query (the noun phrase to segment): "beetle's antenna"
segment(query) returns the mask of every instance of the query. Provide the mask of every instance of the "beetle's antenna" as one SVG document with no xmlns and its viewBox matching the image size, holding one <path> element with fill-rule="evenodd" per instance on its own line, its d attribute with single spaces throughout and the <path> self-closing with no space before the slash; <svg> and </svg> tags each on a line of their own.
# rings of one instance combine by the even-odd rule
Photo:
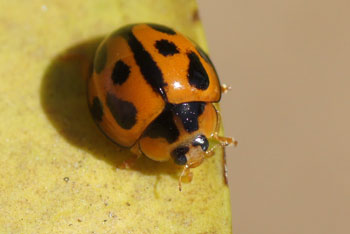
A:
<svg viewBox="0 0 350 234">
<path fill-rule="evenodd" d="M 181 174 L 179 178 L 179 186 L 178 184 L 179 188 L 180 193 L 182 190 L 182 178 L 186 173 L 189 168 L 190 167 L 186 164 L 183 169 Z"/>
</svg>

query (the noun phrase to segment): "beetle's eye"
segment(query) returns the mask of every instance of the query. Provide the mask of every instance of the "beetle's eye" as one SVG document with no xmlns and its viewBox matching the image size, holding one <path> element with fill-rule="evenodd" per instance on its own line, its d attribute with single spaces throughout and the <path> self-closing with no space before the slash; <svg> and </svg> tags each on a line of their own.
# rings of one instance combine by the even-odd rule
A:
<svg viewBox="0 0 350 234">
<path fill-rule="evenodd" d="M 208 149 L 209 145 L 209 143 L 207 139 L 204 135 L 200 135 L 198 136 L 193 140 L 192 144 L 193 146 L 197 146 L 200 145 L 203 151 L 206 151 Z"/>
<path fill-rule="evenodd" d="M 171 156 L 173 157 L 175 163 L 179 165 L 185 165 L 187 163 L 187 159 L 185 155 L 189 150 L 189 147 L 184 146 L 180 146 L 176 148 L 171 152 Z"/>
</svg>

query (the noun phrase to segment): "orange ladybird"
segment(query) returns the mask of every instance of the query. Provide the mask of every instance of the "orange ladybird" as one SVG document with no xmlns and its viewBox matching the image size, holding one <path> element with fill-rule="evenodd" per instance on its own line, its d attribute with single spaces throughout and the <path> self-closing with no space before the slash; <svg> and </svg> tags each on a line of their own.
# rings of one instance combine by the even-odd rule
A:
<svg viewBox="0 0 350 234">
<path fill-rule="evenodd" d="M 130 148 L 136 155 L 144 155 L 156 161 L 165 161 L 172 158 L 176 164 L 185 166 L 182 175 L 189 173 L 189 169 L 200 165 L 205 157 L 211 154 L 214 148 L 218 145 L 226 146 L 235 142 L 232 138 L 218 136 L 219 114 L 213 103 L 219 102 L 223 88 L 220 85 L 216 71 L 208 56 L 194 43 L 182 35 L 167 27 L 153 24 L 135 24 L 126 26 L 109 35 L 99 46 L 95 56 L 93 73 L 88 82 L 88 98 L 89 108 L 96 123 L 106 136 L 115 143 L 121 146 Z M 217 144 L 210 148 L 208 139 L 216 140 Z"/>
</svg>

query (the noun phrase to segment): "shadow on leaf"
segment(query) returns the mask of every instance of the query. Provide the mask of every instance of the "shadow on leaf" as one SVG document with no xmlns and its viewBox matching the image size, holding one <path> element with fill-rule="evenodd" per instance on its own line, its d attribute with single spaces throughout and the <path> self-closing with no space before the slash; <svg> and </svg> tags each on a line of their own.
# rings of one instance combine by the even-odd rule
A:
<svg viewBox="0 0 350 234">
<path fill-rule="evenodd" d="M 132 155 L 128 149 L 120 147 L 114 144 L 103 135 L 93 121 L 88 109 L 86 91 L 86 82 L 92 71 L 92 63 L 95 51 L 102 38 L 102 36 L 79 44 L 66 50 L 53 59 L 51 63 L 48 67 L 44 75 L 41 86 L 41 103 L 44 111 L 53 125 L 62 136 L 70 143 L 80 148 L 89 152 L 96 157 L 105 161 L 113 166 L 117 167 L 128 158 Z M 177 179 L 178 178 L 179 168 L 171 162 L 160 163 L 151 160 L 146 157 L 142 157 L 136 161 L 134 166 L 129 170 L 136 170 L 146 174 L 168 174 Z"/>
</svg>

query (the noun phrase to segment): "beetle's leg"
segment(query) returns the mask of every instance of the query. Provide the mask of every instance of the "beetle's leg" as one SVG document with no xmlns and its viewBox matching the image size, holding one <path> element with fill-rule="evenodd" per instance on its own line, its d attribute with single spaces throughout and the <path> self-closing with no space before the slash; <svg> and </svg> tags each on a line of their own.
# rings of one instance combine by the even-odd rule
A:
<svg viewBox="0 0 350 234">
<path fill-rule="evenodd" d="M 137 159 L 141 157 L 142 155 L 143 157 L 143 154 L 141 150 L 140 149 L 139 143 L 136 143 L 135 145 L 130 148 L 130 151 L 135 155 Z"/>
<path fill-rule="evenodd" d="M 219 142 L 221 146 L 227 146 L 232 145 L 237 146 L 238 143 L 234 138 L 230 137 L 219 136 L 220 127 L 222 122 L 222 116 L 219 110 L 218 111 L 216 107 L 215 109 L 217 114 L 217 123 L 215 131 L 213 135 L 213 138 Z"/>
<path fill-rule="evenodd" d="M 225 84 L 222 84 L 221 87 L 221 92 L 225 94 L 226 93 L 232 89 L 232 87 Z"/>
<path fill-rule="evenodd" d="M 186 164 L 183 169 L 181 174 L 179 178 L 179 191 L 182 191 L 182 181 L 187 182 L 191 182 L 192 180 L 193 174 L 190 170 L 190 167 Z"/>
<path fill-rule="evenodd" d="M 130 148 L 130 151 L 133 155 L 129 158 L 123 161 L 123 162 L 120 167 L 124 169 L 128 169 L 132 168 L 136 161 L 136 160 L 140 158 L 143 154 L 140 149 L 138 143 L 135 144 L 135 145 Z"/>
<path fill-rule="evenodd" d="M 217 114 L 217 118 L 218 118 L 216 127 L 215 131 L 212 136 L 212 139 L 218 143 L 216 144 L 208 150 L 206 152 L 206 156 L 209 157 L 214 155 L 214 153 L 215 149 L 219 146 L 224 147 L 232 145 L 237 146 L 238 143 L 234 138 L 230 137 L 219 136 L 219 132 L 222 120 L 221 113 L 215 108 Z"/>
<path fill-rule="evenodd" d="M 229 137 L 218 136 L 218 134 L 214 134 L 213 139 L 218 142 L 218 143 L 205 152 L 206 153 L 206 157 L 210 157 L 214 155 L 215 149 L 220 146 L 220 147 L 224 147 L 232 145 L 237 146 L 238 142 L 233 138 Z"/>
<path fill-rule="evenodd" d="M 237 146 L 238 143 L 234 138 L 230 137 L 219 136 L 216 132 L 213 137 L 216 141 L 218 141 L 220 145 L 224 147 L 232 145 Z"/>
<path fill-rule="evenodd" d="M 215 145 L 205 152 L 206 153 L 206 157 L 210 157 L 214 155 L 215 150 L 218 146 L 222 146 L 219 144 L 215 144 Z"/>
</svg>

